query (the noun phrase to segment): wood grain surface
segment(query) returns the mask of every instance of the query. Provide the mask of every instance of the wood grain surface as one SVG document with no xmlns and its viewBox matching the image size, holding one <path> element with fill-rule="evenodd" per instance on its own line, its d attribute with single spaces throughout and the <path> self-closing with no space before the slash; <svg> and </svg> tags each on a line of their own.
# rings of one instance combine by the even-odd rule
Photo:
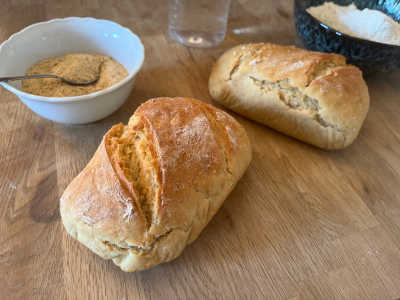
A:
<svg viewBox="0 0 400 300">
<path fill-rule="evenodd" d="M 65 16 L 88 16 L 110 19 L 130 28 L 141 37 L 146 49 L 145 64 L 136 81 L 136 87 L 123 107 L 111 116 L 97 123 L 81 126 L 65 126 L 40 118 L 4 89 L 0 89 L 0 299 L 398 299 L 400 293 L 400 74 L 377 75 L 368 79 L 371 97 L 371 109 L 358 140 L 347 150 L 335 152 L 325 152 L 287 137 L 267 128 L 235 115 L 248 132 L 253 146 L 254 158 L 244 177 L 197 241 L 190 245 L 178 259 L 148 271 L 133 273 L 123 273 L 109 261 L 103 261 L 67 235 L 60 221 L 59 198 L 66 186 L 88 162 L 105 132 L 116 122 L 126 122 L 139 104 L 154 96 L 188 96 L 211 102 L 206 86 L 211 66 L 222 52 L 239 43 L 253 41 L 266 41 L 284 44 L 298 44 L 293 24 L 292 1 L 254 0 L 233 0 L 227 39 L 219 47 L 211 49 L 189 49 L 169 41 L 167 34 L 167 1 L 147 0 L 92 0 L 88 1 L 2 0 L 0 14 L 0 41 L 5 40 L 13 33 L 32 23 Z"/>
</svg>

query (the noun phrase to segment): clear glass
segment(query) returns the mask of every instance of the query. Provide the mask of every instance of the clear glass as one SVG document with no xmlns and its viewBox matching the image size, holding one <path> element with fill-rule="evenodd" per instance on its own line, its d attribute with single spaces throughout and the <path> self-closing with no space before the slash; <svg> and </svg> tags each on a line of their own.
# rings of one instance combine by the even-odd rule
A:
<svg viewBox="0 0 400 300">
<path fill-rule="evenodd" d="M 169 34 L 172 39 L 185 45 L 191 47 L 211 47 L 216 45 L 223 41 L 225 37 L 231 0 L 169 0 Z"/>
</svg>

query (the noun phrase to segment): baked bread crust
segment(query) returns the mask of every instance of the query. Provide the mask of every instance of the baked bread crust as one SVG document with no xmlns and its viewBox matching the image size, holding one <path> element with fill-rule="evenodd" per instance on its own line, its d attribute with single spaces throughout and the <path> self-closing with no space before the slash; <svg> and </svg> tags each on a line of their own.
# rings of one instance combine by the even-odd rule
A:
<svg viewBox="0 0 400 300">
<path fill-rule="evenodd" d="M 369 109 L 369 95 L 367 86 L 359 69 L 350 65 L 346 65 L 345 59 L 342 55 L 313 52 L 289 46 L 281 46 L 267 43 L 239 45 L 225 52 L 217 61 L 212 70 L 209 81 L 209 91 L 214 100 L 236 112 L 298 139 L 324 149 L 342 149 L 351 144 L 357 136 Z"/>
<path fill-rule="evenodd" d="M 251 159 L 251 148 L 245 131 L 239 123 L 226 113 L 210 105 L 194 99 L 186 98 L 158 98 L 147 101 L 139 107 L 131 118 L 127 126 L 120 124 L 113 126 L 106 134 L 91 161 L 66 189 L 60 201 L 60 210 L 63 223 L 68 233 L 104 259 L 111 259 L 124 271 L 144 270 L 177 257 L 189 243 L 193 242 L 217 211 L 242 175 L 248 166 Z"/>
</svg>

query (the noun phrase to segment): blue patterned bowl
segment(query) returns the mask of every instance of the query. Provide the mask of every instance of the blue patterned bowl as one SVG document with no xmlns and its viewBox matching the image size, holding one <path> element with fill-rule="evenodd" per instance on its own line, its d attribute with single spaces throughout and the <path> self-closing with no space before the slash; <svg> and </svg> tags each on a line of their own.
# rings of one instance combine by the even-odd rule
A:
<svg viewBox="0 0 400 300">
<path fill-rule="evenodd" d="M 295 23 L 297 32 L 305 47 L 310 50 L 323 52 L 338 53 L 343 55 L 347 58 L 347 62 L 357 66 L 367 75 L 378 72 L 392 72 L 400 69 L 400 46 L 391 45 L 375 42 L 353 37 L 345 34 L 334 29 L 321 22 L 306 11 L 306 9 L 312 6 L 318 6 L 329 1 L 319 0 L 295 0 Z M 353 1 L 349 0 L 328 0 L 339 5 L 348 5 L 353 3 L 360 9 L 367 8 L 379 10 L 388 15 L 398 22 L 400 21 L 400 3 L 396 0 L 378 0 Z"/>
</svg>

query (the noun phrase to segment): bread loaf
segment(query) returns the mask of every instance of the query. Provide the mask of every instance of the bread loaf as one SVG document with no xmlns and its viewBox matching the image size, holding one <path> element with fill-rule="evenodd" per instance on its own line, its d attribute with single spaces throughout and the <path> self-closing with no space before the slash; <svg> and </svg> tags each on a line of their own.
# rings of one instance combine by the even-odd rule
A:
<svg viewBox="0 0 400 300">
<path fill-rule="evenodd" d="M 293 47 L 268 44 L 246 44 L 232 48 L 220 57 L 213 68 L 209 81 L 209 91 L 214 100 L 232 110 L 249 118 L 271 127 L 281 132 L 324 149 L 341 149 L 351 144 L 357 136 L 369 109 L 369 98 L 368 89 L 359 69 L 350 65 L 346 65 L 345 59 L 342 55 L 313 52 Z"/>
<path fill-rule="evenodd" d="M 159 98 L 150 100 L 141 105 L 130 119 L 128 125 L 119 124 L 112 127 L 106 134 L 90 162 L 66 189 L 60 201 L 60 210 L 63 223 L 69 234 L 104 259 L 112 259 L 123 271 L 134 271 L 146 269 L 174 259 L 182 252 L 186 245 L 194 241 L 222 204 L 248 166 L 251 158 L 250 144 L 245 131 L 239 123 L 226 113 L 198 100 L 186 98 Z"/>
</svg>

